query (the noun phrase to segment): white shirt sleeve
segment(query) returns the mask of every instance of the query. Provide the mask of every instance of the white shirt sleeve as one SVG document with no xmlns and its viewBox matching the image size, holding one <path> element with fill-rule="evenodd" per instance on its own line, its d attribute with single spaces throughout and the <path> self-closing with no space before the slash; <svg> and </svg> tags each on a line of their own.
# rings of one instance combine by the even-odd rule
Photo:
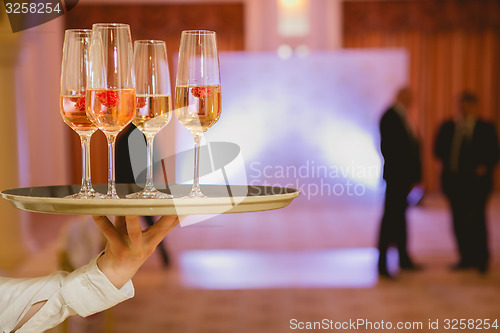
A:
<svg viewBox="0 0 500 333">
<path fill-rule="evenodd" d="M 12 279 L 0 278 L 0 333 L 9 333 L 14 329 L 32 305 L 42 301 L 47 301 L 44 306 L 15 333 L 21 333 L 42 332 L 57 325 L 70 315 L 77 314 L 84 317 L 102 311 L 134 296 L 134 290 L 131 280 L 118 290 L 97 267 L 98 256 L 87 265 L 71 273 L 59 272 L 42 278 L 26 279 Z"/>
</svg>

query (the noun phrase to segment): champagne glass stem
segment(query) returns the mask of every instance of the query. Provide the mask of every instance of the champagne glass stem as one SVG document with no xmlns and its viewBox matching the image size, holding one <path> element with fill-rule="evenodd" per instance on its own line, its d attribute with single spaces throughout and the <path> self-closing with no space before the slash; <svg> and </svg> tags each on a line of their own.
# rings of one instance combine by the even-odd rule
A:
<svg viewBox="0 0 500 333">
<path fill-rule="evenodd" d="M 188 196 L 191 197 L 205 197 L 201 191 L 200 185 L 199 182 L 199 172 L 200 150 L 200 145 L 201 141 L 202 133 L 194 133 L 193 135 L 195 143 L 194 156 L 194 171 L 193 184 L 191 192 Z"/>
<path fill-rule="evenodd" d="M 147 151 L 147 166 L 146 183 L 144 189 L 150 191 L 154 191 L 155 189 L 153 183 L 153 148 L 154 136 L 146 135 Z"/>
<path fill-rule="evenodd" d="M 108 145 L 108 190 L 105 198 L 119 198 L 116 192 L 115 181 L 115 152 L 116 134 L 106 134 L 107 141 Z"/>
<path fill-rule="evenodd" d="M 91 135 L 85 134 L 80 134 L 82 154 L 82 188 L 81 192 L 89 193 L 93 192 L 91 181 L 91 177 L 90 154 L 90 143 Z"/>
<path fill-rule="evenodd" d="M 154 152 L 153 146 L 155 134 L 145 134 L 146 138 L 147 148 L 147 154 L 146 181 L 145 185 L 142 191 L 126 195 L 126 198 L 139 199 L 137 198 L 158 199 L 162 199 L 173 198 L 173 196 L 169 194 L 163 193 L 157 190 L 154 185 L 153 180 L 153 174 Z"/>
</svg>

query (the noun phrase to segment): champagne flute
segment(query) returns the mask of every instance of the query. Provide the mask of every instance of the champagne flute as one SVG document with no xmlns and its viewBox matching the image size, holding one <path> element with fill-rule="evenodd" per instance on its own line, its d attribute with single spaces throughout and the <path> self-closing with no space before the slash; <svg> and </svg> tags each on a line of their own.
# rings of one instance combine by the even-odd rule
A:
<svg viewBox="0 0 500 333">
<path fill-rule="evenodd" d="M 87 90 L 86 95 L 87 103 L 87 114 L 90 120 L 106 135 L 108 146 L 108 189 L 105 198 L 112 199 L 119 198 L 116 192 L 115 181 L 115 144 L 117 134 L 127 125 L 131 122 L 135 115 L 135 107 L 136 101 L 134 85 L 133 60 L 133 50 L 129 25 L 117 23 L 101 23 L 92 25 L 92 35 L 89 53 L 89 77 L 87 81 Z"/>
<path fill-rule="evenodd" d="M 86 101 L 85 94 L 87 81 L 88 59 L 88 52 L 92 31 L 88 29 L 70 29 L 65 31 L 63 50 L 63 57 L 61 69 L 60 113 L 64 122 L 76 132 L 79 136 L 81 141 L 82 157 L 82 178 L 80 192 L 66 197 L 82 199 L 102 197 L 104 196 L 94 190 L 91 182 L 90 159 L 90 140 L 92 135 L 97 129 L 95 125 L 89 120 L 86 114 Z"/>
<path fill-rule="evenodd" d="M 180 46 L 176 81 L 175 102 L 175 114 L 180 123 L 192 133 L 195 143 L 194 170 L 193 188 L 186 198 L 202 198 L 206 197 L 201 190 L 199 182 L 199 167 L 200 143 L 203 133 L 219 120 L 221 109 L 219 64 L 215 32 L 203 30 L 188 30 L 182 32 Z"/>
<path fill-rule="evenodd" d="M 136 83 L 136 113 L 132 123 L 145 135 L 147 144 L 147 170 L 146 183 L 143 190 L 126 196 L 128 198 L 173 198 L 173 196 L 159 191 L 154 187 L 153 180 L 153 143 L 155 135 L 171 120 L 171 97 L 170 78 L 165 41 L 155 40 L 137 40 L 134 44 L 134 67 Z"/>
</svg>

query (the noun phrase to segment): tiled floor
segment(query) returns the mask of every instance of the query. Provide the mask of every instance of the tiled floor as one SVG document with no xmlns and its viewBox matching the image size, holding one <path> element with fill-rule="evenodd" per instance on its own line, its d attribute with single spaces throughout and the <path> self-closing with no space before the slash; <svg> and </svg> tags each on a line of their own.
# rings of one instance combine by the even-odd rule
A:
<svg viewBox="0 0 500 333">
<path fill-rule="evenodd" d="M 320 321 L 324 319 L 340 322 L 362 319 L 376 325 L 381 323 L 414 322 L 423 324 L 422 329 L 407 330 L 413 332 L 444 332 L 445 319 L 497 319 L 500 326 L 500 197 L 495 197 L 489 206 L 490 237 L 493 259 L 490 274 L 481 277 L 476 271 L 450 272 L 447 266 L 456 260 L 446 204 L 439 196 L 426 197 L 423 207 L 411 208 L 409 213 L 410 247 L 416 261 L 425 265 L 426 269 L 415 273 L 402 272 L 395 281 L 379 280 L 376 273 L 376 252 L 373 248 L 376 239 L 380 214 L 380 202 L 346 204 L 334 201 L 330 203 L 315 203 L 299 200 L 282 210 L 257 213 L 224 215 L 205 222 L 176 230 L 166 237 L 173 264 L 167 270 L 161 267 L 159 255 L 155 254 L 139 272 L 134 280 L 136 291 L 135 298 L 117 306 L 112 312 L 112 332 L 224 333 L 229 332 L 292 332 L 290 321 L 295 318 L 298 322 Z M 361 326 L 348 332 L 388 332 L 392 330 L 365 329 Z M 439 320 L 439 330 L 428 329 L 429 321 Z"/>
</svg>

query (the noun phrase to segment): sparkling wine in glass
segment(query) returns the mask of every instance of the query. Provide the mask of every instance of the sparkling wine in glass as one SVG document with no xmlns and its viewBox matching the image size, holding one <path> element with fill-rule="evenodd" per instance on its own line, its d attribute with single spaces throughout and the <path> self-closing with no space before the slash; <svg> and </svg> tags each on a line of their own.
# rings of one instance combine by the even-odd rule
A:
<svg viewBox="0 0 500 333">
<path fill-rule="evenodd" d="M 195 143 L 194 173 L 192 190 L 186 198 L 204 198 L 199 182 L 199 167 L 200 143 L 203 133 L 219 120 L 221 109 L 221 105 L 219 63 L 215 32 L 203 30 L 188 30 L 182 32 L 180 46 L 177 71 L 175 97 L 175 113 L 178 121 L 192 133 Z"/>
<path fill-rule="evenodd" d="M 133 49 L 129 25 L 117 23 L 100 23 L 92 25 L 92 35 L 89 53 L 89 75 L 86 94 L 87 104 L 87 114 L 89 118 L 106 136 L 108 145 L 108 190 L 105 198 L 114 199 L 118 198 L 115 185 L 115 147 L 116 137 L 121 130 L 132 121 L 135 115 L 136 99 L 133 66 Z"/>
<path fill-rule="evenodd" d="M 134 67 L 136 83 L 136 113 L 132 123 L 146 136 L 147 150 L 147 160 L 146 181 L 144 189 L 139 192 L 127 195 L 126 198 L 172 198 L 173 196 L 159 191 L 154 187 L 153 178 L 153 143 L 155 135 L 171 120 L 171 98 L 170 77 L 167 58 L 166 46 L 164 41 L 152 40 L 137 40 L 134 44 Z"/>
<path fill-rule="evenodd" d="M 63 57 L 61 69 L 60 114 L 64 122 L 76 132 L 80 136 L 82 153 L 82 178 L 80 192 L 67 197 L 81 199 L 102 197 L 104 196 L 93 189 L 91 181 L 90 160 L 90 141 L 92 134 L 98 129 L 88 118 L 86 114 L 86 91 L 88 63 L 88 54 L 92 31 L 88 29 L 70 29 L 65 31 L 63 50 Z"/>
</svg>

